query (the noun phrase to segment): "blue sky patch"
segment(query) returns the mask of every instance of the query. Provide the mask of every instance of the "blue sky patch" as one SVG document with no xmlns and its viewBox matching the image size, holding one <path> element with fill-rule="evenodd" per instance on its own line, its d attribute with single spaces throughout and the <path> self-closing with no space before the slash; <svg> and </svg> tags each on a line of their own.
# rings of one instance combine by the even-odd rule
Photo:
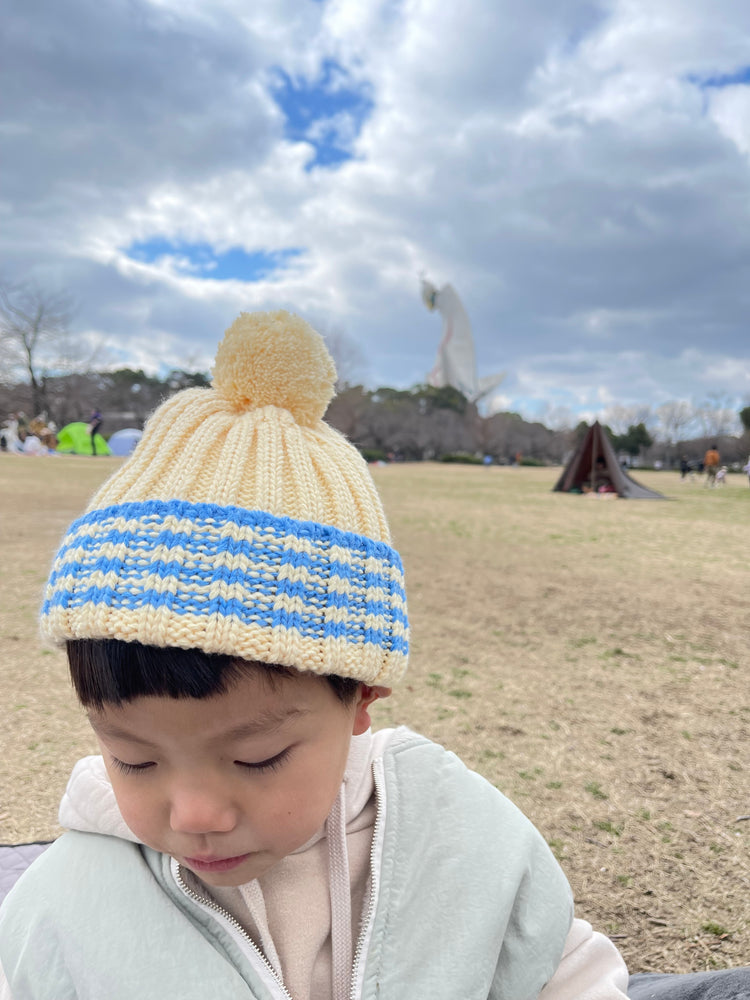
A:
<svg viewBox="0 0 750 1000">
<path fill-rule="evenodd" d="M 347 70 L 333 59 L 323 61 L 319 77 L 313 81 L 293 78 L 278 66 L 275 71 L 275 81 L 271 89 L 271 94 L 285 116 L 284 137 L 293 141 L 306 141 L 313 145 L 316 154 L 306 166 L 308 171 L 316 166 L 333 167 L 353 158 L 353 144 L 374 106 L 369 85 L 353 81 Z"/>
<path fill-rule="evenodd" d="M 165 256 L 171 257 L 178 271 L 186 275 L 216 280 L 236 280 L 250 282 L 265 279 L 275 271 L 284 269 L 292 259 L 302 253 L 301 248 L 287 248 L 271 251 L 264 250 L 248 252 L 236 246 L 219 253 L 209 243 L 188 243 L 180 241 L 173 241 L 163 237 L 155 237 L 149 240 L 134 242 L 124 251 L 131 259 L 146 263 L 151 263 Z"/>
<path fill-rule="evenodd" d="M 739 69 L 732 73 L 726 74 L 718 74 L 711 76 L 701 76 L 697 74 L 690 74 L 687 79 L 701 88 L 722 88 L 728 86 L 740 84 L 750 84 L 750 65 Z"/>
</svg>

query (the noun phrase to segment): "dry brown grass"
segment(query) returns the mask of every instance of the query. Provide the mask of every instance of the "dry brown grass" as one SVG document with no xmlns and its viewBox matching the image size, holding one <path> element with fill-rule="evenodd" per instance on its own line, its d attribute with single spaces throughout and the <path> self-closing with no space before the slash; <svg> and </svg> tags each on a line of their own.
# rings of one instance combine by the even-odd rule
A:
<svg viewBox="0 0 750 1000">
<path fill-rule="evenodd" d="M 375 710 L 377 726 L 404 722 L 451 747 L 520 805 L 548 839 L 573 885 L 579 914 L 616 939 L 632 970 L 688 971 L 750 963 L 750 822 L 738 818 L 750 814 L 747 555 L 750 550 L 750 491 L 745 477 L 732 477 L 726 489 L 710 491 L 666 473 L 641 475 L 642 482 L 678 498 L 676 502 L 619 501 L 551 494 L 556 471 L 421 465 L 375 469 L 407 571 L 414 645 L 410 672 L 402 688 Z M 0 600 L 0 648 L 3 670 L 0 842 L 55 837 L 56 804 L 74 759 L 95 747 L 69 691 L 62 654 L 40 649 L 35 620 L 43 580 L 62 530 L 117 459 L 44 459 L 0 456 L 0 539 L 3 554 Z"/>
</svg>

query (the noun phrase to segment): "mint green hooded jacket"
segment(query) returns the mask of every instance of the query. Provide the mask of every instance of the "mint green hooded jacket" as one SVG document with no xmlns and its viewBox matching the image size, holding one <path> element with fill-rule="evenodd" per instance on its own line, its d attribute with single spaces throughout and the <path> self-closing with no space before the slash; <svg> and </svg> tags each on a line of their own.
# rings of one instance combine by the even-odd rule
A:
<svg viewBox="0 0 750 1000">
<path fill-rule="evenodd" d="M 369 897 L 355 954 L 350 996 L 359 1000 L 403 1000 L 407 997 L 435 1000 L 534 1000 L 558 967 L 572 919 L 572 898 L 566 879 L 540 834 L 511 802 L 447 750 L 402 729 L 373 765 L 378 806 L 373 840 Z M 68 832 L 52 845 L 19 880 L 0 910 L 0 959 L 15 1000 L 202 1000 L 206 998 L 283 1000 L 289 995 L 257 948 L 233 918 L 214 903 L 201 900 L 186 887 L 173 860 L 142 845 L 99 834 Z"/>
</svg>

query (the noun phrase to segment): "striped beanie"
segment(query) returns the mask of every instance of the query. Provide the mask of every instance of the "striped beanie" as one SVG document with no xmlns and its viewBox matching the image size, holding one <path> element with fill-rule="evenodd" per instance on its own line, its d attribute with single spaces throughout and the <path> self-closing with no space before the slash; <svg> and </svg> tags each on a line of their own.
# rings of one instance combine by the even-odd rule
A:
<svg viewBox="0 0 750 1000">
<path fill-rule="evenodd" d="M 371 685 L 393 685 L 407 668 L 408 628 L 402 563 L 391 543 L 387 522 L 368 467 L 356 449 L 322 419 L 334 392 L 335 367 L 321 337 L 299 316 L 278 312 L 242 314 L 226 332 L 216 354 L 212 388 L 182 390 L 155 410 L 134 453 L 94 496 L 86 512 L 68 530 L 54 562 L 41 615 L 42 634 L 58 643 L 80 638 L 112 638 L 161 647 L 194 648 L 316 673 L 355 678 Z"/>
</svg>

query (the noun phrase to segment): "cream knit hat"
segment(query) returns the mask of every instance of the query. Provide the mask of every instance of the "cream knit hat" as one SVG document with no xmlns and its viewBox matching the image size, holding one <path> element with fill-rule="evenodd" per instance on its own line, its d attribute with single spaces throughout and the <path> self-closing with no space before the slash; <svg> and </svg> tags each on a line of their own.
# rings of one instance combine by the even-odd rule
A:
<svg viewBox="0 0 750 1000">
<path fill-rule="evenodd" d="M 195 648 L 314 672 L 355 678 L 369 684 L 392 685 L 406 671 L 408 630 L 402 563 L 393 547 L 381 503 L 368 469 L 357 450 L 321 419 L 334 393 L 335 367 L 321 337 L 299 317 L 279 311 L 241 315 L 226 333 L 216 355 L 212 388 L 183 390 L 155 410 L 134 453 L 94 496 L 85 514 L 70 526 L 54 563 L 41 616 L 42 633 L 59 643 L 76 638 L 113 638 L 162 647 Z"/>
</svg>

